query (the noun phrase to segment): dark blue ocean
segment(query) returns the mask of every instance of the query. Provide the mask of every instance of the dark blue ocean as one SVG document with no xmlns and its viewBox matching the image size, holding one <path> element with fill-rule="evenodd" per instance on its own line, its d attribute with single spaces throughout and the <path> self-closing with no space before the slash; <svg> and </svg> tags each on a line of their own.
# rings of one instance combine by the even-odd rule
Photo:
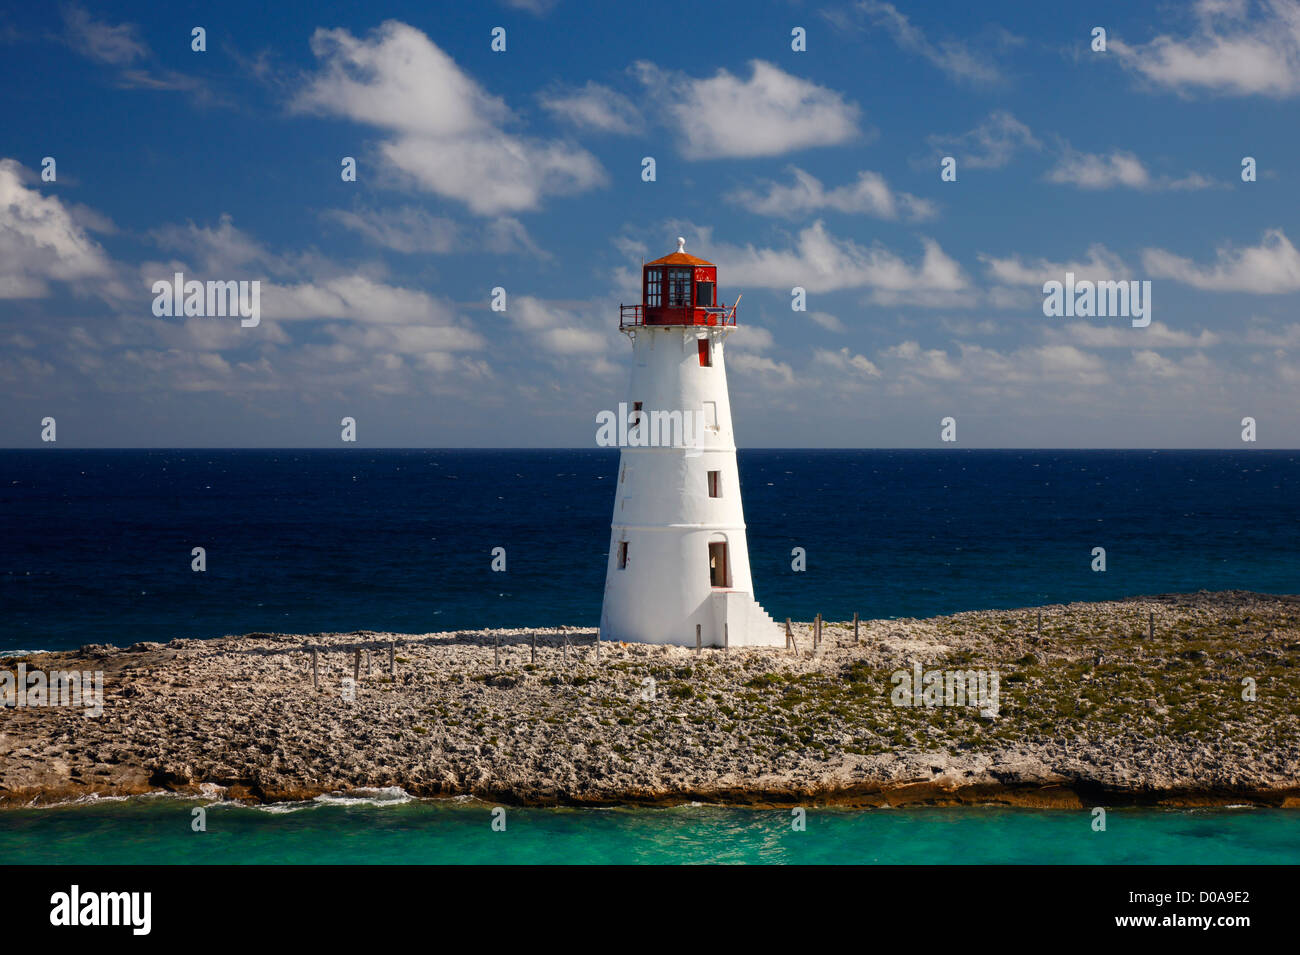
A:
<svg viewBox="0 0 1300 955">
<path fill-rule="evenodd" d="M 363 629 L 405 632 L 509 626 L 596 625 L 599 615 L 617 461 L 617 450 L 229 450 L 67 451 L 0 451 L 0 651 L 213 636 L 251 631 L 312 632 Z M 946 449 L 863 451 L 751 450 L 739 452 L 739 464 L 757 597 L 776 618 L 909 616 L 1200 589 L 1300 592 L 1300 451 L 967 451 Z M 191 571 L 191 548 L 206 548 L 207 571 Z M 1091 571 L 1091 549 L 1106 548 L 1107 572 Z M 807 551 L 807 572 L 791 571 L 791 548 Z M 507 572 L 491 571 L 491 550 L 506 548 Z"/>
</svg>

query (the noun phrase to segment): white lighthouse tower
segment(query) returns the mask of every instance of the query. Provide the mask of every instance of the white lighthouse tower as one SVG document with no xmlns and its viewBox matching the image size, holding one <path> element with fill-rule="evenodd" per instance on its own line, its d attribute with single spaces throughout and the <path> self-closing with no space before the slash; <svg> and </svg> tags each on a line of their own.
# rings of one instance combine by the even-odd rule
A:
<svg viewBox="0 0 1300 955">
<path fill-rule="evenodd" d="M 643 266 L 642 305 L 621 307 L 620 328 L 632 340 L 634 363 L 627 403 L 620 407 L 621 450 L 600 632 L 603 639 L 695 646 L 697 626 L 704 646 L 784 646 L 785 635 L 753 595 L 725 369 L 724 341 L 735 328 L 736 307 L 718 303 L 716 265 L 685 253 L 685 239 L 678 238 L 678 251 Z M 669 440 L 664 434 L 681 421 L 682 440 Z"/>
</svg>

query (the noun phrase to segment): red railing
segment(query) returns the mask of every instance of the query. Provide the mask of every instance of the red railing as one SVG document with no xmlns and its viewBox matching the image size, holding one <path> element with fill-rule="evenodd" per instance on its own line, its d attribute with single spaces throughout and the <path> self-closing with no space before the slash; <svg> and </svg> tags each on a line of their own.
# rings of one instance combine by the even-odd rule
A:
<svg viewBox="0 0 1300 955">
<path fill-rule="evenodd" d="M 738 301 L 731 306 L 697 307 L 667 307 L 635 305 L 620 305 L 620 329 L 647 325 L 656 326 L 735 326 Z"/>
</svg>

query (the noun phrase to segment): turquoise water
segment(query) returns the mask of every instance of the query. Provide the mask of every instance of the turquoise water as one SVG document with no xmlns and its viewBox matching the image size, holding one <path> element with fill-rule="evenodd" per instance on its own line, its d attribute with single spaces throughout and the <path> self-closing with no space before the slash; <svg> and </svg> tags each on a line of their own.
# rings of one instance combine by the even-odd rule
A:
<svg viewBox="0 0 1300 955">
<path fill-rule="evenodd" d="M 469 801 L 320 802 L 278 809 L 208 804 L 205 832 L 192 832 L 192 809 L 202 803 L 165 798 L 101 802 L 49 809 L 0 811 L 0 857 L 10 864 L 365 863 L 804 863 L 966 864 L 971 863 L 1179 864 L 1300 863 L 1300 815 L 1293 811 L 1250 809 L 1196 810 L 1110 810 L 1105 832 L 1094 832 L 1091 812 L 985 808 L 886 810 L 808 809 L 805 831 L 793 830 L 791 811 L 690 806 L 667 809 L 505 809 L 505 831 L 493 831 L 491 805 Z"/>
</svg>

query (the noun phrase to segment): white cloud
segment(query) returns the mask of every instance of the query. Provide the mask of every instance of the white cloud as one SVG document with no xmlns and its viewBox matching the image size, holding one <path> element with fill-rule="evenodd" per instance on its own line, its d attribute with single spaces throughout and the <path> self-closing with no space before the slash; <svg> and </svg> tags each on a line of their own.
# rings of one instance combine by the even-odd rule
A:
<svg viewBox="0 0 1300 955">
<path fill-rule="evenodd" d="M 1197 88 L 1229 95 L 1263 95 L 1279 99 L 1300 94 L 1300 4 L 1294 0 L 1268 0 L 1252 4 L 1242 0 L 1200 0 L 1195 6 L 1197 26 L 1191 35 L 1178 38 L 1163 33 L 1145 44 L 1131 45 L 1116 37 L 1107 45 L 1124 65 L 1153 83 L 1182 93 Z"/>
<path fill-rule="evenodd" d="M 1152 350 L 1141 350 L 1134 353 L 1133 357 L 1135 365 L 1142 374 L 1162 378 L 1173 377 L 1179 372 L 1175 363 Z"/>
<path fill-rule="evenodd" d="M 1121 185 L 1137 188 L 1146 188 L 1150 182 L 1150 175 L 1137 157 L 1130 153 L 1118 151 L 1107 156 L 1070 152 L 1046 176 L 1049 181 L 1076 185 L 1082 188 L 1103 189 Z"/>
<path fill-rule="evenodd" d="M 1170 278 L 1199 289 L 1213 291 L 1238 291 L 1259 294 L 1282 294 L 1300 291 L 1300 254 L 1280 228 L 1265 231 L 1259 245 L 1242 248 L 1223 246 L 1217 249 L 1215 262 L 1211 265 L 1198 265 L 1190 260 L 1161 249 L 1146 249 L 1143 253 L 1144 268 L 1154 277 Z"/>
<path fill-rule="evenodd" d="M 1047 329 L 1047 337 L 1054 342 L 1070 341 L 1086 347 L 1099 348 L 1176 348 L 1180 349 L 1213 347 L 1221 342 L 1220 336 L 1204 328 L 1196 335 L 1175 329 L 1155 320 L 1146 328 L 1134 328 L 1130 326 L 1104 325 L 1081 321 Z"/>
<path fill-rule="evenodd" d="M 537 16 L 542 16 L 550 12 L 557 4 L 559 0 L 500 0 L 504 5 L 510 8 L 523 10 Z"/>
<path fill-rule="evenodd" d="M 842 94 L 786 72 L 763 60 L 752 60 L 750 78 L 746 81 L 722 68 L 712 77 L 697 79 L 678 72 L 663 71 L 649 62 L 639 61 L 633 69 L 677 130 L 682 154 L 690 159 L 772 156 L 811 147 L 842 144 L 858 135 L 859 106 L 846 100 Z"/>
<path fill-rule="evenodd" d="M 33 178 L 16 160 L 4 159 L 0 161 L 0 299 L 45 297 L 50 293 L 49 281 L 74 282 L 109 278 L 111 270 L 108 256 L 75 220 L 73 214 L 58 198 L 42 196 L 36 188 L 29 188 L 24 182 Z"/>
<path fill-rule="evenodd" d="M 1247 330 L 1244 341 L 1249 344 L 1282 349 L 1293 349 L 1300 350 L 1300 323 L 1292 323 L 1279 328 L 1269 327 L 1257 324 Z"/>
<path fill-rule="evenodd" d="M 418 187 L 461 202 L 478 215 L 538 209 L 544 195 L 582 192 L 606 181 L 602 166 L 589 152 L 564 141 L 527 138 L 507 132 L 504 127 L 513 117 L 503 100 L 486 92 L 421 31 L 390 19 L 363 39 L 344 29 L 317 29 L 310 44 L 321 66 L 291 103 L 296 110 L 344 117 L 392 132 L 378 147 L 382 162 Z"/>
<path fill-rule="evenodd" d="M 528 335 L 531 341 L 544 351 L 560 356 L 598 356 L 608 354 L 615 343 L 616 327 L 608 318 L 608 311 L 595 303 L 564 303 L 550 302 L 531 296 L 516 296 L 511 300 L 507 314 L 516 327 Z"/>
<path fill-rule="evenodd" d="M 373 243 L 403 253 L 447 253 L 456 249 L 460 241 L 460 230 L 455 220 L 436 215 L 413 205 L 379 211 L 371 210 L 348 211 L 340 209 L 326 210 L 322 216 L 360 234 Z"/>
<path fill-rule="evenodd" d="M 939 349 L 923 349 L 916 341 L 905 341 L 897 345 L 886 349 L 881 353 L 882 357 L 897 364 L 908 373 L 924 378 L 937 379 L 950 381 L 960 379 L 963 373 L 952 360 L 946 351 Z"/>
<path fill-rule="evenodd" d="M 1063 281 L 1066 273 L 1073 272 L 1077 279 L 1093 281 L 1128 278 L 1127 268 L 1119 257 L 1100 244 L 1093 244 L 1088 249 L 1086 259 L 1063 262 L 1055 262 L 1042 258 L 1025 261 L 1020 255 L 998 258 L 981 254 L 979 257 L 992 277 L 1005 285 L 1016 286 L 1034 286 L 1040 288 L 1047 281 Z"/>
<path fill-rule="evenodd" d="M 539 94 L 539 101 L 544 109 L 561 119 L 581 128 L 621 134 L 632 134 L 640 131 L 645 123 L 641 114 L 631 100 L 608 87 L 589 81 L 584 87 L 569 89 L 555 89 Z"/>
<path fill-rule="evenodd" d="M 845 327 L 838 317 L 829 313 L 818 311 L 813 311 L 808 313 L 808 318 L 818 325 L 832 332 L 841 333 L 845 332 Z"/>
<path fill-rule="evenodd" d="M 876 0 L 863 0 L 857 4 L 857 9 L 867 15 L 875 25 L 886 30 L 900 48 L 920 56 L 955 79 L 979 83 L 992 83 L 1003 79 L 1000 70 L 978 48 L 954 39 L 945 39 L 936 43 L 929 40 L 920 29 L 913 25 L 894 5 Z M 1010 40 L 1009 36 L 1003 33 L 1003 41 Z"/>
<path fill-rule="evenodd" d="M 159 246 L 171 254 L 193 256 L 200 271 L 216 276 L 246 272 L 252 264 L 275 270 L 284 265 L 251 236 L 234 226 L 232 216 L 222 213 L 215 227 L 198 226 L 191 222 L 184 225 L 164 225 L 150 231 L 150 238 Z"/>
<path fill-rule="evenodd" d="M 814 349 L 813 356 L 813 363 L 824 366 L 834 373 L 854 375 L 873 378 L 882 376 L 880 370 L 871 360 L 860 354 L 852 353 L 846 346 L 838 350 Z"/>
<path fill-rule="evenodd" d="M 900 256 L 878 244 L 864 248 L 848 239 L 836 239 L 819 221 L 800 232 L 792 249 L 778 249 L 716 245 L 710 252 L 730 285 L 788 289 L 798 285 L 812 292 L 826 292 L 851 288 L 869 288 L 879 295 L 907 295 L 930 292 L 959 292 L 967 288 L 967 280 L 959 265 L 932 239 L 922 239 L 924 253 L 919 264 L 910 264 Z"/>
<path fill-rule="evenodd" d="M 1027 126 L 1007 111 L 995 111 L 974 128 L 962 134 L 929 136 L 928 141 L 935 150 L 956 157 L 959 169 L 964 168 L 1000 168 L 1006 166 L 1020 149 L 1040 150 L 1042 146 Z"/>
<path fill-rule="evenodd" d="M 745 352 L 738 352 L 727 356 L 728 367 L 740 373 L 739 378 L 742 383 L 747 375 L 759 378 L 764 386 L 787 387 L 795 384 L 795 378 L 792 368 L 788 363 L 776 361 L 767 357 L 755 355 Z"/>
<path fill-rule="evenodd" d="M 1153 177 L 1138 157 L 1130 152 L 1116 150 L 1107 155 L 1084 153 L 1068 149 L 1055 167 L 1047 173 L 1046 180 L 1056 183 L 1073 185 L 1086 189 L 1107 189 L 1119 186 L 1145 190 L 1165 189 L 1186 190 L 1206 188 L 1213 185 L 1212 181 L 1194 172 L 1180 179 L 1165 177 Z"/>
<path fill-rule="evenodd" d="M 369 324 L 391 326 L 420 326 L 437 330 L 449 348 L 481 348 L 484 344 L 478 333 L 453 325 L 457 320 L 451 307 L 422 291 L 389 285 L 358 274 L 347 274 L 291 284 L 263 283 L 261 293 L 263 319 L 279 320 L 350 319 Z"/>
<path fill-rule="evenodd" d="M 771 331 L 763 327 L 742 322 L 735 330 L 728 339 L 727 344 L 728 349 L 738 349 L 750 351 L 761 351 L 771 348 L 775 342 Z"/>
<path fill-rule="evenodd" d="M 356 208 L 352 210 L 332 209 L 321 213 L 321 217 L 356 232 L 374 244 L 405 254 L 470 252 L 482 249 L 498 254 L 524 253 L 541 258 L 549 258 L 549 253 L 537 246 L 522 223 L 517 218 L 505 216 L 487 221 L 480 227 L 466 227 L 448 217 L 435 215 L 423 208 L 409 205 L 385 209 Z"/>
<path fill-rule="evenodd" d="M 745 189 L 735 191 L 726 197 L 730 201 L 758 214 L 795 218 L 826 209 L 849 214 L 865 214 L 888 220 L 904 217 L 914 220 L 931 219 L 936 213 L 935 203 L 904 192 L 893 192 L 882 175 L 871 171 L 861 171 L 854 183 L 827 190 L 819 179 L 793 165 L 789 169 L 794 181 L 789 186 L 767 181 L 762 192 Z"/>
<path fill-rule="evenodd" d="M 62 8 L 66 39 L 73 48 L 83 55 L 103 63 L 124 67 L 137 59 L 147 55 L 148 49 L 140 37 L 137 27 L 131 24 L 112 25 L 95 19 L 82 7 L 70 4 Z"/>
<path fill-rule="evenodd" d="M 957 354 L 953 356 L 943 349 L 924 349 L 916 341 L 906 341 L 882 352 L 880 357 L 887 362 L 884 374 L 923 382 L 962 383 L 968 390 L 982 392 L 1046 382 L 1054 386 L 1099 386 L 1111 380 L 1105 364 L 1099 357 L 1071 345 L 1057 344 L 1023 347 L 1007 353 L 973 344 L 957 343 Z"/>
</svg>

